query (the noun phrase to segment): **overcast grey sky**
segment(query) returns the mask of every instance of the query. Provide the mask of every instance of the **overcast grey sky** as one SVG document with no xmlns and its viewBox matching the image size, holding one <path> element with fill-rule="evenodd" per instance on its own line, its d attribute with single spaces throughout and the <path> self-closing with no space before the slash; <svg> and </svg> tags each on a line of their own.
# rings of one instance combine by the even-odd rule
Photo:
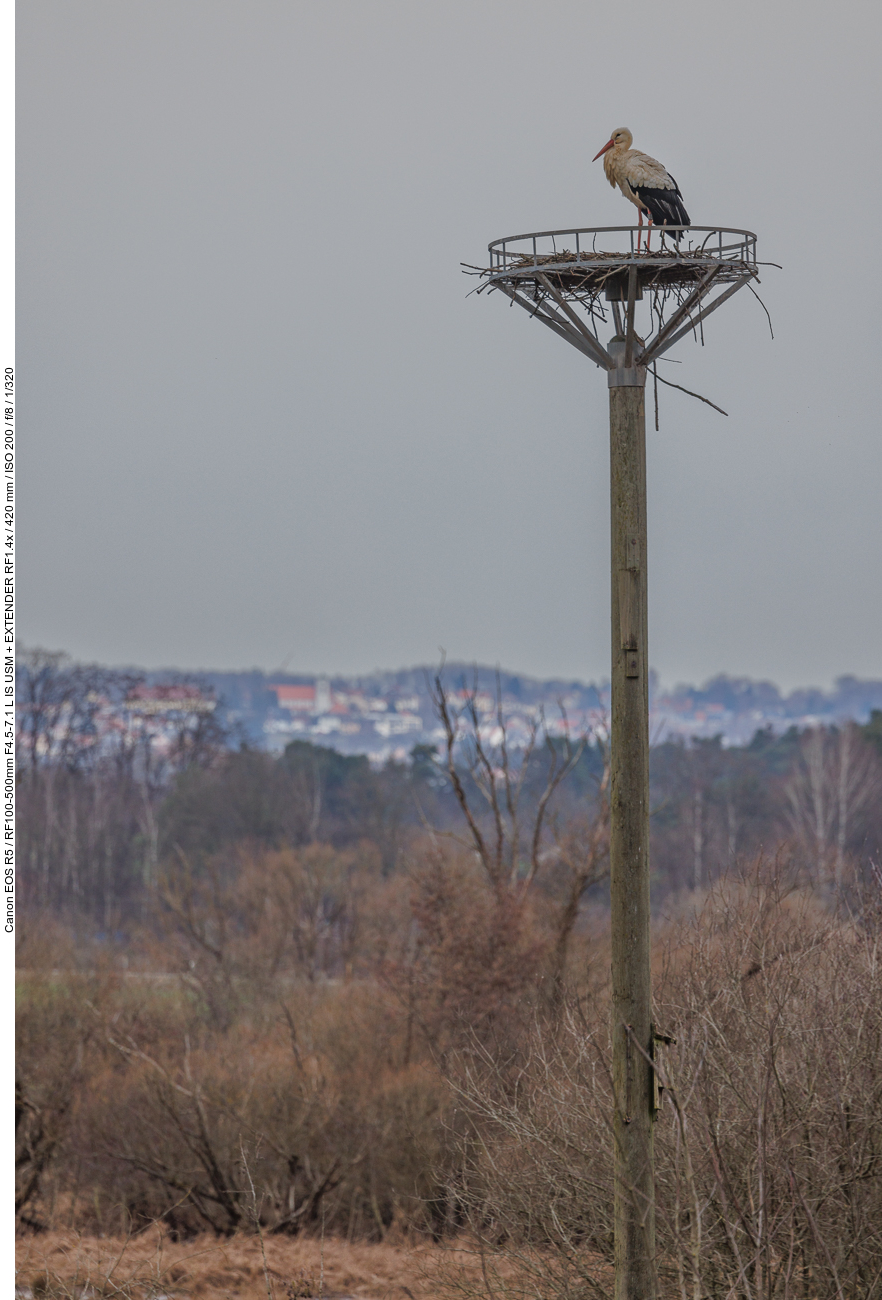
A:
<svg viewBox="0 0 882 1300">
<path fill-rule="evenodd" d="M 495 295 L 469 298 L 459 262 L 483 263 L 489 239 L 525 230 L 630 222 L 631 209 L 590 160 L 619 124 L 676 175 L 693 221 L 756 230 L 760 257 L 783 264 L 762 279 L 777 338 L 746 291 L 708 322 L 705 349 L 684 340 L 669 377 L 714 399 L 730 418 L 667 388 L 661 392 L 661 431 L 648 430 L 651 659 L 666 684 L 724 672 L 770 677 L 785 687 L 882 672 L 882 441 L 879 414 L 880 9 L 876 3 L 595 3 L 461 0 L 286 0 L 23 0 L 19 7 L 19 482 L 20 630 L 23 640 L 109 663 L 354 672 L 435 660 L 438 650 L 538 675 L 596 678 L 609 672 L 607 391 L 602 374 L 572 349 Z"/>
</svg>

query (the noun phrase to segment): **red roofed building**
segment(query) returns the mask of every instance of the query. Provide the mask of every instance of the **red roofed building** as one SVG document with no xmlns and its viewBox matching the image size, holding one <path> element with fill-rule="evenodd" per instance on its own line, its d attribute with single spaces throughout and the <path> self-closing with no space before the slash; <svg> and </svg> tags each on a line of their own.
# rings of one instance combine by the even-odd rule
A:
<svg viewBox="0 0 882 1300">
<path fill-rule="evenodd" d="M 312 685 L 268 684 L 268 688 L 276 694 L 278 706 L 292 711 L 313 714 L 322 714 L 330 712 L 332 707 L 332 700 L 329 681 L 325 678 L 318 678 Z"/>
<path fill-rule="evenodd" d="M 305 685 L 269 684 L 269 689 L 275 692 L 279 706 L 296 712 L 306 712 L 311 713 L 315 711 L 316 690 L 314 685 Z"/>
</svg>

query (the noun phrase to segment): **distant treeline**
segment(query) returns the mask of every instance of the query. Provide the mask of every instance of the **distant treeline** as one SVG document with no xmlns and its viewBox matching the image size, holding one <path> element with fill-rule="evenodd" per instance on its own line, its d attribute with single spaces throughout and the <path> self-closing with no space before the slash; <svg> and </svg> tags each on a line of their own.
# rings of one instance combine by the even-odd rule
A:
<svg viewBox="0 0 882 1300">
<path fill-rule="evenodd" d="M 486 774 L 501 770 L 505 735 L 483 740 L 482 760 L 473 746 L 482 736 L 482 720 L 461 704 L 452 768 L 443 746 L 415 745 L 407 762 L 389 761 L 378 771 L 366 759 L 296 739 L 277 757 L 238 741 L 217 711 L 168 717 L 162 746 L 137 727 L 121 728 L 96 742 L 95 715 L 101 701 L 126 698 L 137 683 L 136 676 L 74 665 L 37 651 L 22 661 L 19 680 L 18 795 L 19 900 L 27 906 L 81 912 L 107 931 L 143 914 L 160 874 L 184 862 L 197 865 L 240 845 L 268 849 L 325 844 L 338 848 L 372 844 L 386 874 L 394 873 L 428 835 L 471 835 L 466 817 L 471 808 L 477 826 L 497 826 Z M 653 891 L 657 902 L 673 891 L 705 887 L 736 862 L 786 844 L 818 883 L 840 883 L 850 863 L 865 870 L 882 852 L 882 711 L 874 710 L 868 724 L 757 732 L 748 746 L 726 748 L 720 738 L 670 741 L 654 746 L 651 758 Z M 531 751 L 505 758 L 517 785 L 515 872 L 528 873 L 531 837 L 538 807 L 544 808 L 535 850 L 554 858 L 569 827 L 596 815 L 605 761 L 602 741 L 566 744 L 538 733 Z M 550 773 L 566 762 L 567 774 L 546 794 Z"/>
<path fill-rule="evenodd" d="M 790 722 L 804 727 L 806 717 L 831 725 L 845 718 L 865 722 L 873 708 L 882 710 L 882 681 L 841 675 L 830 690 L 799 688 L 784 693 L 772 682 L 719 674 L 700 686 L 682 684 L 662 691 L 655 671 L 650 671 L 650 700 L 661 716 L 694 717 L 705 735 L 711 719 L 725 713 L 719 728 L 745 736 L 744 719 L 757 718 L 760 726 L 772 721 L 777 731 Z M 140 683 L 150 688 L 186 681 L 217 701 L 216 716 L 234 745 L 244 742 L 258 749 L 276 742 L 281 732 L 271 730 L 292 722 L 291 712 L 279 704 L 273 685 L 314 685 L 317 676 L 280 672 L 267 674 L 260 671 L 179 673 L 175 671 L 110 670 L 94 667 L 75 670 L 107 685 L 115 682 Z M 480 694 L 494 696 L 499 688 L 508 708 L 544 708 L 549 717 L 557 717 L 559 703 L 565 699 L 570 713 L 601 711 L 608 703 L 609 682 L 587 683 L 569 679 L 541 679 L 474 664 L 446 663 L 443 674 L 450 689 L 475 688 Z M 436 668 L 419 666 L 408 669 L 327 679 L 329 692 L 384 701 L 392 708 L 397 700 L 417 700 L 416 710 L 424 724 L 425 732 L 412 734 L 409 743 L 432 740 L 428 733 L 436 726 L 430 697 Z M 366 723 L 358 735 L 339 732 L 317 742 L 350 753 L 390 748 L 390 742 Z M 22 688 L 26 694 L 31 660 L 63 659 L 38 653 L 22 656 Z M 391 746 L 407 743 L 397 735 Z M 700 725 L 697 715 L 706 714 Z"/>
</svg>

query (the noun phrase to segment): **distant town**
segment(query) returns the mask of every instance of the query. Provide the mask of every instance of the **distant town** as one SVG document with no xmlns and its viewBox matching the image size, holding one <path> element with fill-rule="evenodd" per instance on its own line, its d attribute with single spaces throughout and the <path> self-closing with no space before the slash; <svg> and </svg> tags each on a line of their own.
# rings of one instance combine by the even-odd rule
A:
<svg viewBox="0 0 882 1300">
<path fill-rule="evenodd" d="M 440 746 L 445 737 L 431 696 L 437 668 L 419 668 L 354 677 L 251 672 L 182 674 L 173 671 L 132 674 L 130 688 L 93 701 L 92 724 L 98 735 L 137 725 L 140 732 L 150 731 L 160 751 L 166 731 L 171 737 L 184 715 L 213 715 L 236 743 L 278 753 L 297 738 L 345 753 L 367 755 L 374 764 L 408 760 L 415 746 Z M 874 709 L 882 709 L 882 681 L 840 676 L 831 692 L 807 687 L 783 695 L 773 683 L 720 675 L 701 687 L 681 686 L 669 691 L 661 690 L 653 673 L 650 684 L 652 742 L 721 736 L 724 746 L 746 745 L 758 731 L 782 732 L 851 720 L 865 723 Z M 609 700 L 609 682 L 590 684 L 567 680 L 542 680 L 462 663 L 445 665 L 441 677 L 453 709 L 463 709 L 471 698 L 482 731 L 490 743 L 498 742 L 503 724 L 510 749 L 522 748 L 537 726 L 554 734 L 589 735 L 605 727 Z"/>
</svg>

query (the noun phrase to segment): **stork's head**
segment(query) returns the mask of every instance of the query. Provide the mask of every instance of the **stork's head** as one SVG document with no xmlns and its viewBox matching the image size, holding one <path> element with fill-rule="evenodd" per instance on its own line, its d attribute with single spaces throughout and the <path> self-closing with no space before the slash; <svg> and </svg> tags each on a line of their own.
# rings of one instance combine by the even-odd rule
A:
<svg viewBox="0 0 882 1300">
<path fill-rule="evenodd" d="M 631 132 L 626 128 L 619 128 L 614 131 L 609 140 L 598 153 L 592 161 L 595 161 L 609 150 L 614 148 L 623 150 L 627 150 L 631 147 L 633 139 Z"/>
</svg>

